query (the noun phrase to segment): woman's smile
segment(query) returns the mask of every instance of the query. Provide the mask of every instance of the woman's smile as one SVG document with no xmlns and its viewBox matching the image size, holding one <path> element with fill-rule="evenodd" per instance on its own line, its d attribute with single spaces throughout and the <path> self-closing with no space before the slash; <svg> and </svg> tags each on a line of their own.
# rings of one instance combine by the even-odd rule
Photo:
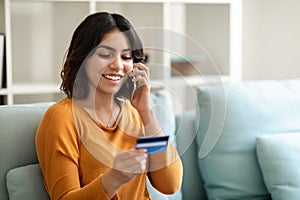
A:
<svg viewBox="0 0 300 200">
<path fill-rule="evenodd" d="M 112 81 L 118 82 L 119 81 L 123 78 L 123 76 L 118 74 L 102 74 L 102 78 L 103 76 L 104 78 L 109 80 Z"/>
</svg>

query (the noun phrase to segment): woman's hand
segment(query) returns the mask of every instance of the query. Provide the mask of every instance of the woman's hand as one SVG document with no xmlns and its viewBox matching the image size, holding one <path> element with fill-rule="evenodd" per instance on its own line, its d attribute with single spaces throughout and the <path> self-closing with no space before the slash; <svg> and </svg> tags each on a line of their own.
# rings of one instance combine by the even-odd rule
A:
<svg viewBox="0 0 300 200">
<path fill-rule="evenodd" d="M 136 85 L 136 88 L 133 93 L 131 98 L 131 102 L 132 106 L 136 108 L 140 115 L 144 125 L 146 135 L 148 136 L 153 135 L 151 136 L 158 135 L 163 135 L 163 134 L 160 127 L 158 123 L 155 115 L 151 107 L 150 102 L 150 86 L 149 71 L 148 67 L 141 63 L 135 63 L 134 65 L 134 69 L 129 75 L 129 76 L 134 77 L 133 80 Z"/>
<path fill-rule="evenodd" d="M 140 149 L 138 150 L 131 150 L 124 153 L 119 154 L 115 157 L 112 169 L 108 170 L 107 172 L 102 175 L 101 180 L 109 198 L 112 198 L 115 194 L 119 188 L 121 186 L 126 183 L 130 181 L 138 175 L 145 172 L 147 169 L 147 162 L 148 158 L 145 149 Z"/>
<path fill-rule="evenodd" d="M 143 64 L 141 63 L 135 63 L 133 67 L 134 67 L 132 71 L 129 75 L 129 76 L 133 77 L 133 81 L 136 86 L 136 88 L 133 93 L 131 97 L 131 103 L 137 110 L 140 114 L 149 112 L 151 108 L 150 103 L 150 85 L 149 72 L 149 68 Z"/>
<path fill-rule="evenodd" d="M 125 183 L 130 181 L 132 179 L 137 175 L 146 171 L 147 163 L 147 157 L 146 150 L 144 149 L 140 149 L 136 150 L 132 150 L 124 153 L 119 154 L 115 157 L 113 165 L 113 169 L 119 174 L 119 180 Z"/>
</svg>

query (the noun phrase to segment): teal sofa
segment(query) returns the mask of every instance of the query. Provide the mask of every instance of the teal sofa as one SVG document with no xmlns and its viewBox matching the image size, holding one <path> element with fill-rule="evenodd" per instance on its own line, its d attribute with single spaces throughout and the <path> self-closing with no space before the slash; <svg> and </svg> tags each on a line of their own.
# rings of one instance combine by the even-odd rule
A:
<svg viewBox="0 0 300 200">
<path fill-rule="evenodd" d="M 0 183 L 0 200 L 48 200 L 49 198 L 43 184 L 43 177 L 39 166 L 35 149 L 35 132 L 42 117 L 47 108 L 53 104 L 53 102 L 41 103 L 5 106 L 0 106 Z M 158 120 L 161 124 L 166 134 L 170 135 L 171 142 L 176 146 L 175 129 L 175 116 L 173 110 L 173 106 L 170 93 L 163 89 L 155 89 L 151 94 L 151 103 L 157 116 Z M 147 179 L 147 186 L 151 196 L 154 199 L 162 200 L 167 199 L 182 199 L 182 190 L 177 190 L 179 191 L 172 195 L 163 195 L 153 188 Z"/>
<path fill-rule="evenodd" d="M 162 195 L 148 184 L 149 191 L 154 200 L 171 199 L 197 200 L 214 199 L 252 199 L 256 200 L 263 199 L 280 199 L 297 200 L 300 196 L 300 131 L 300 79 L 291 80 L 263 81 L 252 81 L 234 84 L 230 83 L 215 85 L 202 85 L 197 88 L 197 103 L 196 110 L 174 114 L 172 99 L 169 92 L 165 90 L 152 91 L 151 102 L 165 132 L 170 135 L 171 140 L 178 150 L 184 164 L 184 174 L 182 188 L 175 195 Z M 13 199 L 49 199 L 43 185 L 43 180 L 35 152 L 35 131 L 44 112 L 52 103 L 5 106 L 0 106 L 0 200 Z"/>
</svg>

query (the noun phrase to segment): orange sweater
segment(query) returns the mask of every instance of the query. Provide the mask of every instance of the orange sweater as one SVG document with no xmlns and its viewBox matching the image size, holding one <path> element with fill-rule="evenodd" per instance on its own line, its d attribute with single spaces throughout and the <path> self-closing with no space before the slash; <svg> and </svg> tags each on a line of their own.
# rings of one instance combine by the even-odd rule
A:
<svg viewBox="0 0 300 200">
<path fill-rule="evenodd" d="M 107 128 L 93 119 L 85 110 L 71 99 L 66 98 L 50 107 L 45 114 L 39 126 L 36 136 L 36 148 L 39 161 L 44 177 L 45 185 L 51 199 L 94 200 L 108 199 L 100 179 L 101 175 L 107 170 L 112 167 L 113 157 L 122 151 L 134 148 L 136 136 L 144 135 L 144 131 L 141 120 L 137 112 L 129 103 L 121 102 L 121 111 L 118 117 L 116 125 L 111 128 Z M 146 186 L 146 178 L 147 174 L 153 186 L 160 191 L 168 194 L 176 192 L 180 187 L 182 179 L 182 164 L 175 150 L 170 143 L 166 152 L 161 156 L 159 169 L 151 172 L 140 174 L 120 188 L 114 198 L 124 200 L 135 200 L 150 199 Z"/>
</svg>

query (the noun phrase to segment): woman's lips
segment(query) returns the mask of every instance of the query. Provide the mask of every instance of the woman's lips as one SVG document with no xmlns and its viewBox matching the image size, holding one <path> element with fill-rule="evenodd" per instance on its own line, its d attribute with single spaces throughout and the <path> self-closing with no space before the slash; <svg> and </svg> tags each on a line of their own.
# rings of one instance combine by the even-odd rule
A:
<svg viewBox="0 0 300 200">
<path fill-rule="evenodd" d="M 103 77 L 110 80 L 114 81 L 118 81 L 124 76 L 118 75 L 106 74 L 102 74 Z"/>
</svg>

